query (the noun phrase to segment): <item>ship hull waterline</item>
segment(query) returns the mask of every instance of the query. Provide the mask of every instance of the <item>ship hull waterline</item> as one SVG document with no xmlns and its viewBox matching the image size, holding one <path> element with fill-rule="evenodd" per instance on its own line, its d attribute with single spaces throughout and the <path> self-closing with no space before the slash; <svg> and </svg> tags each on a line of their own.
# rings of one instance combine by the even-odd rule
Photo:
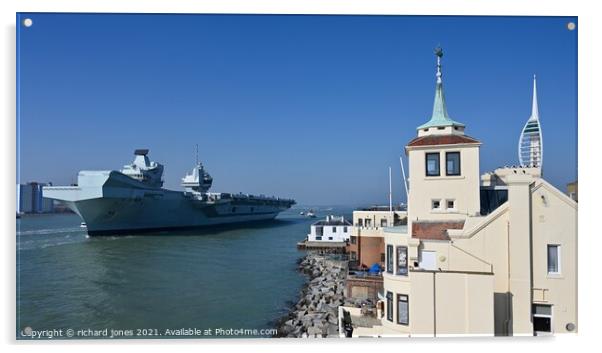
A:
<svg viewBox="0 0 602 353">
<path fill-rule="evenodd" d="M 213 203 L 196 199 L 182 192 L 158 188 L 149 188 L 142 183 L 116 171 L 86 172 L 80 175 L 80 186 L 72 187 L 44 187 L 44 197 L 52 198 L 64 204 L 80 216 L 86 225 L 88 236 L 113 235 L 125 235 L 164 232 L 174 230 L 205 229 L 209 227 L 224 227 L 273 220 L 278 214 L 292 206 L 290 201 L 250 197 L 223 199 Z"/>
</svg>

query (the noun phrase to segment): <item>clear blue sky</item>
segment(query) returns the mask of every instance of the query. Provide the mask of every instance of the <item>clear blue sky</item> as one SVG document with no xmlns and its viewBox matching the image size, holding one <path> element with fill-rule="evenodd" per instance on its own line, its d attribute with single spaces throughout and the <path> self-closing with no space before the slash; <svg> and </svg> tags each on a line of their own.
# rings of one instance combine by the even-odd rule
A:
<svg viewBox="0 0 602 353">
<path fill-rule="evenodd" d="M 405 201 L 398 158 L 407 142 L 416 136 L 416 127 L 430 119 L 435 85 L 435 45 L 443 46 L 444 83 L 450 117 L 467 125 L 466 133 L 481 140 L 481 172 L 517 163 L 517 141 L 531 108 L 532 74 L 537 73 L 541 123 L 544 135 L 544 177 L 563 191 L 577 176 L 577 30 L 567 31 L 567 23 L 577 18 L 484 17 L 209 15 L 28 14 L 20 14 L 17 19 L 32 18 L 33 27 L 18 26 L 20 181 L 52 181 L 55 185 L 71 183 L 81 169 L 118 169 L 131 161 L 134 148 L 150 148 L 150 158 L 165 165 L 166 187 L 179 189 L 180 178 L 195 164 L 194 146 L 198 143 L 201 159 L 214 178 L 213 191 L 259 193 L 295 198 L 302 204 L 363 204 L 388 202 L 388 165 L 393 167 L 395 201 Z"/>
</svg>

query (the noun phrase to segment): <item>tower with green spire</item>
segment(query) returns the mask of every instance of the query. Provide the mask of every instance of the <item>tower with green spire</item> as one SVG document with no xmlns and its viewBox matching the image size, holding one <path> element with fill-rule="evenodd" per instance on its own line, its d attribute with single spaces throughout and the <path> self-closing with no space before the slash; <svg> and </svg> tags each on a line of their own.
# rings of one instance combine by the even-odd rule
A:
<svg viewBox="0 0 602 353">
<path fill-rule="evenodd" d="M 405 150 L 408 159 L 409 173 L 408 212 L 408 229 L 412 229 L 411 224 L 415 221 L 450 221 L 457 220 L 465 215 L 478 215 L 480 211 L 480 173 L 479 160 L 481 143 L 476 139 L 464 134 L 465 125 L 451 119 L 447 111 L 443 88 L 441 62 L 443 51 L 439 47 L 434 50 L 437 59 L 436 88 L 432 115 L 430 120 L 417 128 L 417 136 L 406 145 Z"/>
<path fill-rule="evenodd" d="M 443 56 L 443 51 L 441 47 L 437 47 L 435 50 L 435 55 L 437 59 L 436 86 L 432 115 L 429 121 L 417 127 L 419 137 L 420 136 L 434 134 L 451 134 L 449 133 L 463 134 L 465 125 L 451 119 L 448 113 L 445 98 L 442 79 L 441 60 Z"/>
</svg>

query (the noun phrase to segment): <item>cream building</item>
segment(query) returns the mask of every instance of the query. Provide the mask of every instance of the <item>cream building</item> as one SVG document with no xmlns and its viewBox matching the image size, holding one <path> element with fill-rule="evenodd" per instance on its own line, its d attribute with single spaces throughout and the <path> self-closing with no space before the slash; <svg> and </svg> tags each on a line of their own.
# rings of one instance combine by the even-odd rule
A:
<svg viewBox="0 0 602 353">
<path fill-rule="evenodd" d="M 353 231 L 345 251 L 349 254 L 350 263 L 350 267 L 366 268 L 376 263 L 384 266 L 385 257 L 384 248 L 384 236 L 382 230 L 384 228 L 407 223 L 407 212 L 397 207 L 391 210 L 387 207 L 380 207 L 377 206 L 353 211 Z"/>
<path fill-rule="evenodd" d="M 501 168 L 479 177 L 479 151 L 481 143 L 476 139 L 465 135 L 465 126 L 449 118 L 444 96 L 440 61 L 443 53 L 437 49 L 437 80 L 433 114 L 431 120 L 417 128 L 417 137 L 407 144 L 406 151 L 409 161 L 408 225 L 382 228 L 386 257 L 385 262 L 382 325 L 363 330 L 358 335 L 397 336 L 498 335 L 531 335 L 577 332 L 577 203 L 542 178 L 539 167 L 521 167 Z"/>
</svg>

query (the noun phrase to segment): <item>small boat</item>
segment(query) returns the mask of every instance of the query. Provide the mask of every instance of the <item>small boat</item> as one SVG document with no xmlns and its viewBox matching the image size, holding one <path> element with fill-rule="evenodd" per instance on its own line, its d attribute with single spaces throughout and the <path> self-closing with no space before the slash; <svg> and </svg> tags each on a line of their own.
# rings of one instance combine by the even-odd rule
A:
<svg viewBox="0 0 602 353">
<path fill-rule="evenodd" d="M 308 216 L 306 217 L 312 218 L 316 218 L 316 215 L 313 210 L 309 210 L 306 215 Z"/>
<path fill-rule="evenodd" d="M 80 228 L 87 228 L 87 226 L 85 222 L 81 222 L 80 224 Z"/>
<path fill-rule="evenodd" d="M 305 216 L 305 212 L 303 211 L 302 210 L 299 214 L 303 216 L 304 214 Z"/>
</svg>

